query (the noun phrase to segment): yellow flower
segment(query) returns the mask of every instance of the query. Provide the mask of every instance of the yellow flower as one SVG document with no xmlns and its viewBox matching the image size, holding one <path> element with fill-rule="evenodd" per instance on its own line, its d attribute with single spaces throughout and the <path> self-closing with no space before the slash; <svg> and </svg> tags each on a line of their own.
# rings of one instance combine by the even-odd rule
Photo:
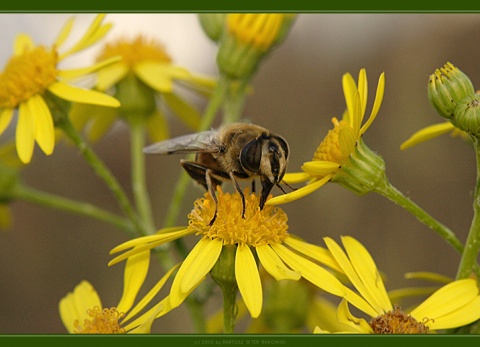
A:
<svg viewBox="0 0 480 347">
<path fill-rule="evenodd" d="M 155 142 L 160 141 L 168 137 L 168 128 L 164 111 L 155 98 L 158 97 L 161 105 L 165 105 L 172 112 L 186 125 L 194 130 L 198 129 L 201 120 L 200 113 L 174 90 L 174 85 L 182 86 L 205 95 L 211 92 L 215 84 L 215 80 L 195 75 L 184 68 L 173 64 L 163 45 L 156 41 L 140 35 L 133 39 L 121 38 L 105 45 L 102 51 L 96 59 L 101 60 L 119 56 L 121 60 L 99 71 L 96 88 L 104 92 L 115 86 L 115 97 L 120 100 L 122 106 L 117 110 L 106 110 L 105 108 L 78 106 L 72 110 L 71 115 L 73 122 L 79 127 L 88 126 L 87 133 L 91 141 L 95 141 L 102 137 L 119 117 L 144 117 L 151 140 Z"/>
<path fill-rule="evenodd" d="M 16 128 L 16 146 L 19 157 L 25 163 L 30 162 L 36 141 L 46 155 L 50 155 L 53 151 L 55 143 L 54 124 L 49 102 L 55 97 L 71 102 L 75 102 L 115 107 L 119 106 L 118 101 L 111 97 L 101 93 L 76 87 L 68 83 L 74 79 L 91 73 L 112 62 L 112 60 L 102 62 L 86 68 L 66 70 L 61 70 L 57 67 L 64 59 L 95 44 L 107 33 L 111 25 L 101 23 L 105 15 L 98 15 L 81 39 L 69 49 L 62 53 L 58 51 L 68 37 L 73 25 L 73 19 L 68 21 L 50 49 L 41 45 L 36 46 L 28 35 L 24 34 L 17 35 L 14 45 L 14 52 L 0 76 L 0 134 L 2 134 L 11 122 L 15 111 L 18 110 L 18 120 Z"/>
<path fill-rule="evenodd" d="M 309 181 L 307 185 L 290 193 L 275 197 L 267 202 L 268 205 L 280 204 L 296 200 L 309 194 L 318 189 L 331 180 L 340 182 L 347 186 L 354 183 L 351 179 L 351 171 L 355 169 L 355 165 L 349 165 L 353 161 L 360 162 L 361 167 L 372 172 L 365 172 L 366 178 L 352 189 L 359 193 L 367 192 L 370 187 L 365 186 L 367 181 L 374 185 L 379 177 L 371 177 L 376 172 L 380 175 L 384 173 L 384 162 L 368 149 L 361 139 L 363 135 L 373 122 L 378 113 L 383 99 L 385 83 L 384 73 L 380 74 L 373 109 L 367 121 L 362 125 L 365 114 L 368 94 L 367 87 L 367 78 L 365 69 L 361 69 L 359 75 L 357 86 L 352 76 L 348 73 L 343 76 L 343 89 L 347 108 L 341 121 L 334 117 L 332 120 L 334 127 L 320 144 L 315 153 L 312 160 L 303 164 L 301 173 L 287 173 L 282 180 L 291 184 Z M 373 161 L 365 165 L 364 160 Z"/>
<path fill-rule="evenodd" d="M 133 318 L 154 298 L 177 267 L 173 268 L 163 276 L 151 290 L 132 308 L 134 301 L 145 278 L 151 252 L 141 252 L 128 260 L 125 271 L 125 282 L 123 295 L 117 306 L 106 308 L 102 305 L 101 299 L 91 284 L 87 281 L 83 281 L 75 287 L 74 291 L 62 298 L 59 304 L 59 312 L 62 321 L 69 333 L 80 334 L 150 333 L 151 327 L 154 319 L 168 312 L 168 302 L 160 302 L 138 317 L 134 321 L 128 322 Z"/>
<path fill-rule="evenodd" d="M 440 123 L 429 126 L 422 129 L 413 134 L 411 137 L 401 144 L 400 149 L 403 150 L 414 146 L 421 143 L 437 137 L 446 133 L 450 133 L 453 138 L 459 136 L 468 141 L 470 139 L 469 135 L 465 132 L 455 127 L 451 122 L 447 121 L 447 122 Z"/>
<path fill-rule="evenodd" d="M 328 249 L 356 290 L 347 289 L 347 294 L 343 299 L 338 308 L 337 317 L 340 322 L 349 326 L 348 332 L 375 334 L 413 334 L 424 333 L 463 326 L 480 319 L 480 294 L 475 279 L 465 279 L 454 281 L 442 287 L 436 291 L 422 303 L 406 314 L 399 306 L 392 304 L 374 261 L 364 246 L 352 237 L 341 237 L 345 252 L 336 242 L 329 238 L 324 239 Z M 369 322 L 362 318 L 358 318 L 352 315 L 347 304 L 351 304 L 371 318 Z M 316 327 L 315 332 L 326 332 L 320 327 Z"/>
<path fill-rule="evenodd" d="M 183 262 L 173 282 L 169 297 L 172 308 L 179 306 L 192 291 L 204 280 L 219 258 L 223 248 L 235 247 L 234 272 L 239 291 L 252 317 L 258 317 L 262 309 L 263 297 L 257 259 L 266 271 L 277 280 L 287 279 L 296 281 L 302 277 L 324 290 L 340 296 L 345 295 L 345 287 L 330 273 L 315 262 L 323 263 L 335 268 L 335 263 L 326 249 L 307 243 L 289 234 L 286 214 L 279 208 L 268 206 L 261 210 L 259 208 L 259 196 L 245 192 L 246 207 L 245 218 L 242 218 L 242 200 L 239 194 L 224 193 L 218 188 L 217 217 L 213 225 L 209 225 L 215 211 L 215 203 L 208 192 L 204 198 L 197 199 L 190 214 L 188 227 L 180 227 L 161 230 L 156 234 L 129 241 L 113 249 L 110 253 L 115 253 L 135 247 L 118 256 L 108 264 L 111 265 L 128 258 L 140 251 L 144 251 L 185 236 L 193 234 L 201 237 Z"/>
<path fill-rule="evenodd" d="M 287 35 L 297 14 L 271 13 L 230 13 L 225 16 L 225 26 L 222 32 L 218 32 L 214 35 L 219 39 L 219 49 L 217 57 L 217 62 L 221 73 L 226 75 L 233 79 L 242 78 L 249 78 L 256 70 L 263 57 L 271 51 L 273 47 L 281 43 Z M 206 34 L 211 34 L 208 30 Z"/>
</svg>

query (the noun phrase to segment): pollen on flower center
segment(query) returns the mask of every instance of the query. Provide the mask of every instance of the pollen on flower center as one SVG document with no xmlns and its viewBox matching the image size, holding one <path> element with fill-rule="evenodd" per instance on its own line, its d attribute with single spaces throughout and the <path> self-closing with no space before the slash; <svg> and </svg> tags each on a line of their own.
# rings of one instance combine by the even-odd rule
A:
<svg viewBox="0 0 480 347">
<path fill-rule="evenodd" d="M 75 333 L 80 334 L 121 334 L 125 333 L 125 329 L 120 326 L 119 320 L 125 315 L 113 307 L 109 309 L 105 308 L 102 310 L 97 306 L 93 308 L 88 310 L 87 313 L 92 319 L 85 319 L 82 325 L 77 319 L 74 323 Z"/>
<path fill-rule="evenodd" d="M 122 38 L 110 44 L 106 44 L 101 53 L 97 58 L 97 61 L 100 61 L 117 56 L 121 56 L 124 63 L 128 65 L 131 69 L 136 64 L 141 62 L 150 61 L 166 63 L 171 63 L 171 57 L 166 52 L 164 47 L 158 42 L 154 40 L 148 40 L 142 36 L 138 36 L 132 40 Z"/>
<path fill-rule="evenodd" d="M 425 334 L 429 332 L 429 327 L 413 318 L 413 317 L 402 312 L 398 306 L 395 306 L 394 310 L 388 312 L 384 314 L 372 319 L 369 323 L 373 330 L 375 334 Z"/>
<path fill-rule="evenodd" d="M 0 75 L 0 108 L 13 108 L 17 106 L 22 102 L 27 100 L 34 95 L 43 93 L 48 86 L 57 80 L 58 72 L 56 67 L 58 60 L 57 54 L 55 50 L 48 51 L 44 46 L 39 46 L 20 55 L 13 56 L 9 61 L 4 70 Z"/>
<path fill-rule="evenodd" d="M 210 195 L 206 193 L 204 198 L 198 199 L 195 201 L 193 209 L 189 215 L 189 224 L 188 228 L 198 235 L 203 235 L 213 239 L 221 239 L 225 245 L 245 244 L 254 247 L 266 244 L 270 244 L 281 243 L 288 235 L 288 217 L 280 208 L 272 206 L 265 206 L 261 211 L 259 207 L 259 197 L 255 194 L 249 194 L 248 190 L 244 191 L 246 208 L 245 211 L 245 218 L 242 218 L 242 201 L 239 193 L 232 194 L 228 193 L 223 193 L 219 187 L 217 190 L 218 206 L 216 221 L 210 226 L 209 224 L 213 217 L 215 212 L 215 203 Z"/>
<path fill-rule="evenodd" d="M 315 152 L 312 160 L 325 161 L 336 162 L 341 164 L 344 159 L 343 155 L 342 155 L 338 138 L 340 129 L 340 124 L 346 121 L 339 121 L 335 118 L 333 118 L 332 121 L 334 125 L 334 129 L 330 130 L 324 139 L 320 144 Z"/>
</svg>

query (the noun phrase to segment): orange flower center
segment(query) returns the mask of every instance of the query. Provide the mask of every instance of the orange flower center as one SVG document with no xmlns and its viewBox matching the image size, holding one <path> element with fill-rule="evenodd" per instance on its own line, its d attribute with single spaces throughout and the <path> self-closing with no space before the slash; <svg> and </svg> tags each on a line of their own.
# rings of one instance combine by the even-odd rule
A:
<svg viewBox="0 0 480 347">
<path fill-rule="evenodd" d="M 225 245 L 245 244 L 254 247 L 266 244 L 271 244 L 282 243 L 284 239 L 288 236 L 288 218 L 285 212 L 277 207 L 267 205 L 261 211 L 259 208 L 259 197 L 255 194 L 250 194 L 245 189 L 245 218 L 242 218 L 242 212 L 243 206 L 240 194 L 236 193 L 232 194 L 228 193 L 223 193 L 219 187 L 217 193 L 218 202 L 217 207 L 217 218 L 211 227 L 209 224 L 213 217 L 215 209 L 215 203 L 211 197 L 207 192 L 204 198 L 197 199 L 194 204 L 194 208 L 189 215 L 189 224 L 188 228 L 197 235 L 201 234 L 212 239 L 220 238 Z"/>
<path fill-rule="evenodd" d="M 339 121 L 335 118 L 333 118 L 332 121 L 334 125 L 334 128 L 330 130 L 324 139 L 320 144 L 315 152 L 312 160 L 325 161 L 335 162 L 341 164 L 342 164 L 345 158 L 342 154 L 340 147 L 339 136 L 339 132 L 342 126 L 348 125 L 346 121 Z"/>
<path fill-rule="evenodd" d="M 32 50 L 24 52 L 23 54 L 11 57 L 4 71 L 0 75 L 0 108 L 13 108 L 37 94 L 43 93 L 48 86 L 57 80 L 58 74 L 56 66 L 58 62 L 58 56 L 55 50 L 48 51 L 44 46 L 38 46 Z"/>
<path fill-rule="evenodd" d="M 97 57 L 97 61 L 101 61 L 116 56 L 121 56 L 124 63 L 128 65 L 131 69 L 136 64 L 147 61 L 152 61 L 166 63 L 171 63 L 171 57 L 166 52 L 163 46 L 158 42 L 154 40 L 148 40 L 142 36 L 138 36 L 133 40 L 122 38 L 112 43 L 105 45 L 101 54 Z"/>
<path fill-rule="evenodd" d="M 424 334 L 428 333 L 429 329 L 425 324 L 414 319 L 413 317 L 402 312 L 398 306 L 395 306 L 394 310 L 390 311 L 371 320 L 370 324 L 375 334 Z"/>
</svg>

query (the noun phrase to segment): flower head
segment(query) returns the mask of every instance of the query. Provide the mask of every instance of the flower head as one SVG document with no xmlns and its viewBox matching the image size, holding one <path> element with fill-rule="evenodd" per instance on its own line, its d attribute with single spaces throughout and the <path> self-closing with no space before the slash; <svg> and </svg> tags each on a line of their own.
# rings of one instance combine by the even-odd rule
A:
<svg viewBox="0 0 480 347">
<path fill-rule="evenodd" d="M 196 75 L 184 68 L 173 64 L 172 59 L 162 44 L 155 40 L 140 35 L 132 39 L 122 38 L 106 44 L 96 60 L 103 60 L 120 55 L 121 60 L 99 71 L 96 88 L 102 91 L 106 91 L 114 88 L 114 95 L 122 104 L 118 110 L 107 111 L 103 108 L 87 108 L 83 106 L 78 106 L 70 113 L 75 124 L 79 127 L 88 126 L 88 137 L 93 141 L 99 139 L 111 126 L 120 117 L 130 121 L 145 121 L 152 141 L 160 141 L 168 137 L 168 127 L 166 123 L 166 117 L 163 107 L 159 107 L 156 98 L 160 97 L 161 105 L 165 105 L 184 123 L 193 130 L 197 129 L 200 124 L 200 113 L 174 90 L 174 85 L 181 85 L 202 94 L 209 94 L 215 84 L 214 80 Z"/>
<path fill-rule="evenodd" d="M 62 298 L 59 304 L 59 311 L 61 319 L 69 333 L 80 334 L 112 334 L 135 333 L 149 333 L 154 319 L 169 311 L 169 303 L 165 301 L 158 303 L 142 314 L 137 316 L 162 288 L 169 277 L 177 267 L 173 268 L 163 276 L 151 290 L 133 307 L 133 303 L 145 278 L 150 256 L 150 252 L 141 252 L 128 260 L 125 270 L 125 282 L 123 295 L 118 305 L 108 308 L 104 307 L 99 296 L 93 286 L 87 281 L 83 281 L 75 287 L 74 291 Z M 133 321 L 129 321 L 136 316 L 138 317 Z"/>
<path fill-rule="evenodd" d="M 337 317 L 340 322 L 349 326 L 348 332 L 378 334 L 419 334 L 462 326 L 480 319 L 480 293 L 475 280 L 471 279 L 466 279 L 454 281 L 442 287 L 436 291 L 422 303 L 409 312 L 404 311 L 390 300 L 378 270 L 373 259 L 364 246 L 352 237 L 342 237 L 342 241 L 345 251 L 336 242 L 329 238 L 324 239 L 330 252 L 354 287 L 354 291 L 348 288 L 347 292 L 338 308 Z M 349 303 L 370 317 L 369 321 L 353 316 L 349 309 Z M 316 332 L 322 332 L 321 327 L 316 329 Z"/>
<path fill-rule="evenodd" d="M 290 193 L 275 197 L 266 203 L 271 205 L 284 203 L 298 199 L 318 189 L 329 181 L 335 181 L 360 194 L 371 191 L 379 180 L 383 179 L 384 171 L 384 160 L 371 151 L 362 141 L 362 136 L 373 122 L 377 115 L 381 105 L 384 92 L 385 80 L 383 72 L 379 79 L 373 108 L 368 119 L 364 122 L 368 94 L 366 70 L 362 69 L 359 74 L 358 87 L 352 76 L 348 73 L 343 76 L 343 89 L 347 108 L 340 121 L 336 118 L 332 118 L 333 127 L 318 147 L 311 161 L 304 163 L 302 167 L 303 173 L 287 173 L 282 180 L 288 183 L 297 183 L 309 181 L 307 185 Z"/>
<path fill-rule="evenodd" d="M 319 266 L 317 262 L 328 264 L 335 268 L 335 263 L 325 249 L 307 243 L 289 234 L 286 215 L 281 209 L 267 205 L 262 211 L 258 208 L 259 196 L 245 192 L 246 205 L 245 218 L 242 218 L 242 202 L 240 194 L 223 193 L 218 187 L 217 217 L 214 224 L 210 225 L 215 209 L 215 202 L 208 192 L 203 199 L 197 199 L 189 216 L 189 226 L 185 228 L 174 228 L 160 231 L 156 234 L 129 241 L 113 249 L 110 253 L 115 253 L 135 247 L 112 260 L 110 265 L 133 256 L 138 252 L 154 248 L 161 244 L 192 234 L 198 235 L 200 239 L 183 262 L 174 279 L 169 296 L 172 308 L 180 305 L 191 292 L 201 283 L 216 264 L 224 248 L 234 248 L 234 275 L 241 295 L 252 317 L 258 317 L 262 308 L 263 296 L 257 260 L 271 276 L 277 280 L 287 279 L 296 281 L 302 277 L 328 292 L 343 296 L 345 293 L 342 285 L 331 273 Z"/>
<path fill-rule="evenodd" d="M 219 51 L 217 56 L 217 60 L 220 71 L 231 78 L 248 78 L 255 72 L 258 65 L 262 58 L 271 51 L 274 46 L 280 44 L 285 38 L 295 18 L 296 14 L 270 13 L 231 13 L 225 16 L 225 26 L 223 30 L 223 34 L 218 41 L 219 43 Z"/>
<path fill-rule="evenodd" d="M 86 68 L 66 70 L 59 69 L 58 65 L 66 58 L 91 46 L 103 38 L 110 28 L 111 24 L 101 24 L 105 15 L 98 15 L 81 39 L 69 49 L 62 53 L 59 51 L 68 37 L 73 24 L 73 19 L 68 21 L 52 46 L 48 47 L 34 44 L 31 38 L 25 34 L 17 35 L 14 46 L 14 53 L 3 70 L 0 74 L 0 134 L 4 132 L 13 119 L 14 111 L 18 109 L 18 120 L 16 128 L 16 146 L 19 157 L 25 163 L 30 162 L 36 141 L 45 154 L 49 156 L 53 151 L 55 142 L 54 129 L 54 118 L 49 103 L 56 97 L 71 102 L 75 102 L 113 107 L 119 107 L 118 101 L 105 94 L 76 87 L 68 83 L 74 79 L 94 72 L 114 60 L 104 61 Z"/>
</svg>

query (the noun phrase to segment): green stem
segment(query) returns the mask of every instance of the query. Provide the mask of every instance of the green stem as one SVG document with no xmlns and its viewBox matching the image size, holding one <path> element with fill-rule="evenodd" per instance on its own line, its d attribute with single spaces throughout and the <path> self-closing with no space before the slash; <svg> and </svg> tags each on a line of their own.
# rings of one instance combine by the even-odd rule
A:
<svg viewBox="0 0 480 347">
<path fill-rule="evenodd" d="M 230 285 L 228 286 L 221 286 L 223 295 L 223 311 L 224 317 L 223 321 L 224 331 L 225 334 L 230 334 L 234 333 L 236 318 L 237 308 L 236 303 L 236 299 L 238 291 L 238 287 L 235 285 Z"/>
<path fill-rule="evenodd" d="M 401 193 L 387 181 L 384 182 L 386 183 L 378 185 L 375 189 L 375 191 L 404 208 L 416 217 L 421 222 L 436 232 L 459 253 L 463 252 L 464 248 L 463 244 L 458 240 L 453 232 L 447 227 L 436 220 L 412 201 Z"/>
<path fill-rule="evenodd" d="M 226 84 L 227 93 L 224 101 L 223 114 L 223 123 L 226 124 L 233 123 L 239 120 L 241 117 L 246 96 L 246 91 L 250 78 L 246 78 L 241 80 L 226 80 L 227 86 Z"/>
<path fill-rule="evenodd" d="M 145 161 L 145 156 L 143 152 L 143 148 L 145 145 L 145 123 L 142 121 L 130 121 L 131 139 L 132 180 L 132 188 L 136 206 L 139 215 L 149 235 L 155 232 L 155 228 L 148 192 L 146 186 Z"/>
<path fill-rule="evenodd" d="M 129 236 L 133 237 L 135 236 L 133 227 L 129 220 L 118 216 L 91 204 L 77 201 L 59 196 L 49 193 L 37 190 L 33 188 L 22 185 L 17 185 L 13 192 L 12 198 L 59 210 L 76 214 L 93 218 L 110 224 L 126 232 Z"/>
<path fill-rule="evenodd" d="M 119 205 L 124 213 L 134 225 L 138 235 L 141 236 L 147 235 L 147 233 L 125 193 L 117 180 L 99 157 L 95 153 L 85 140 L 81 137 L 77 130 L 73 126 L 66 116 L 62 121 L 57 124 L 78 149 L 84 158 L 94 171 L 105 183 L 118 201 Z"/>
<path fill-rule="evenodd" d="M 468 278 L 475 270 L 478 278 L 480 277 L 477 268 L 477 259 L 480 248 L 480 145 L 479 140 L 474 140 L 474 146 L 476 155 L 477 167 L 477 172 L 476 185 L 474 194 L 473 205 L 474 215 L 466 242 L 465 249 L 462 256 L 457 273 L 457 279 Z"/>
</svg>

